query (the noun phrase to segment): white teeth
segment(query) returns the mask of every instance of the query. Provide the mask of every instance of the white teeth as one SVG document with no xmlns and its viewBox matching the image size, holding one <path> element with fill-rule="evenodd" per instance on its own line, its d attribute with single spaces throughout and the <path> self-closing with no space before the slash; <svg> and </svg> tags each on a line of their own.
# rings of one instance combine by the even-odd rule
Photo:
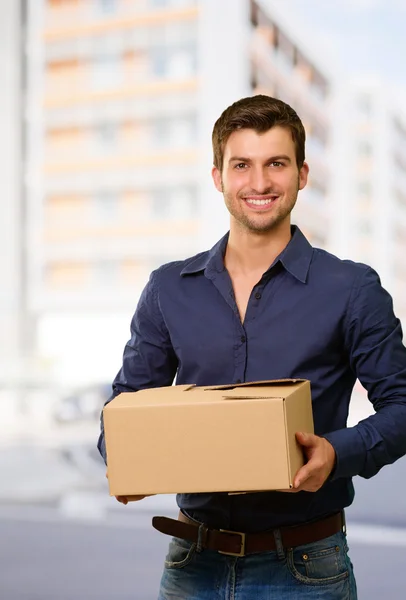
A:
<svg viewBox="0 0 406 600">
<path fill-rule="evenodd" d="M 277 198 L 272 198 L 270 199 L 263 200 L 251 199 L 246 199 L 246 202 L 256 205 L 267 205 L 271 203 L 272 201 L 276 199 Z"/>
</svg>

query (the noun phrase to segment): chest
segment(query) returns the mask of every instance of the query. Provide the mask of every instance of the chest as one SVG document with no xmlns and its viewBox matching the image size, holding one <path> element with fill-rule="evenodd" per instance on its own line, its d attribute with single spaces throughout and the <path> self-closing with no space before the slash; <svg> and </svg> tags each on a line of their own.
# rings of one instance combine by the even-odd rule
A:
<svg viewBox="0 0 406 600">
<path fill-rule="evenodd" d="M 248 305 L 251 295 L 256 293 L 255 289 L 257 285 L 260 280 L 260 276 L 247 277 L 234 277 L 230 276 L 232 283 L 235 301 L 236 303 L 241 322 L 243 323 L 246 315 Z"/>
<path fill-rule="evenodd" d="M 340 360 L 336 353 L 341 353 L 342 341 L 341 326 L 348 298 L 337 289 L 326 291 L 323 286 L 310 288 L 284 272 L 266 282 L 254 278 L 245 280 L 231 279 L 223 272 L 214 279 L 189 280 L 180 293 L 178 289 L 161 295 L 160 306 L 165 324 L 169 333 L 172 346 L 181 364 L 188 367 L 193 366 L 193 377 L 189 380 L 195 382 L 195 371 L 200 373 L 203 369 L 223 373 L 226 364 L 237 366 L 244 370 L 249 361 L 256 365 L 275 366 L 275 372 L 296 372 L 299 365 L 315 358 L 318 365 L 325 360 L 329 365 Z M 233 375 L 226 378 L 218 376 L 218 381 L 233 381 Z M 239 374 L 234 377 L 244 379 Z"/>
</svg>

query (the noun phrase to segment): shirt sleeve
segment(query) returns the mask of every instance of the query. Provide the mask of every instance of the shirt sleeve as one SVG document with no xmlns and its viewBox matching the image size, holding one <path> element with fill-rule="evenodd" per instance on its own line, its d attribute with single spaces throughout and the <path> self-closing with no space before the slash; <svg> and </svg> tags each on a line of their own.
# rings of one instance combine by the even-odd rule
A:
<svg viewBox="0 0 406 600">
<path fill-rule="evenodd" d="M 158 270 L 152 273 L 148 282 L 142 293 L 134 315 L 131 322 L 131 337 L 124 350 L 122 367 L 114 380 L 112 394 L 105 405 L 122 392 L 135 391 L 142 389 L 172 385 L 177 371 L 178 362 L 175 352 L 172 346 L 170 336 L 164 321 L 159 304 Z M 103 412 L 100 421 L 101 431 L 97 447 L 107 465 L 107 460 L 104 433 Z"/>
<path fill-rule="evenodd" d="M 348 310 L 345 331 L 346 344 L 351 368 L 367 391 L 376 413 L 364 420 L 354 427 L 334 431 L 323 436 L 332 444 L 336 452 L 336 465 L 332 479 L 359 475 L 365 478 L 369 478 L 376 474 L 383 466 L 391 463 L 406 454 L 406 349 L 402 341 L 402 330 L 400 322 L 394 314 L 391 295 L 381 286 L 378 274 L 372 268 L 366 268 L 354 287 Z"/>
</svg>

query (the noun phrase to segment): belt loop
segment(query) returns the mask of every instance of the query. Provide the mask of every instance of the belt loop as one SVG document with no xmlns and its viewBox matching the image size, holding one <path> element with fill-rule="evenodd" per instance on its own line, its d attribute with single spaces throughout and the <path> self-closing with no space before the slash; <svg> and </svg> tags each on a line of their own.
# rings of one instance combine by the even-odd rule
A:
<svg viewBox="0 0 406 600">
<path fill-rule="evenodd" d="M 208 529 L 204 523 L 199 524 L 198 534 L 198 538 L 197 543 L 196 552 L 200 553 L 205 547 L 206 545 Z"/>
<path fill-rule="evenodd" d="M 342 515 L 342 530 L 345 536 L 347 533 L 346 516 L 344 508 L 341 513 Z"/>
<path fill-rule="evenodd" d="M 274 531 L 273 529 L 274 540 L 275 538 L 276 549 L 278 557 L 281 561 L 285 559 L 285 551 L 283 546 L 282 537 L 280 529 L 275 529 Z"/>
</svg>

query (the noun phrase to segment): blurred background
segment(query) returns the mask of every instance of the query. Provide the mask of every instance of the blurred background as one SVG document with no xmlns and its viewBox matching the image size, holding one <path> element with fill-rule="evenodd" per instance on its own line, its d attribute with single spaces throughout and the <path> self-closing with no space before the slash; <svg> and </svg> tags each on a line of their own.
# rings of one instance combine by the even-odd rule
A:
<svg viewBox="0 0 406 600">
<path fill-rule="evenodd" d="M 393 298 L 397 316 L 406 321 L 406 74 L 404 67 L 406 11 L 405 0 L 283 0 L 1 0 L 0 51 L 0 160 L 0 270 L 2 281 L 0 296 L 0 596 L 2 600 L 155 599 L 168 540 L 150 528 L 152 514 L 177 514 L 173 496 L 156 497 L 125 507 L 109 497 L 102 462 L 96 451 L 99 414 L 118 370 L 133 311 L 151 270 L 164 262 L 189 256 L 210 247 L 228 228 L 227 212 L 210 179 L 212 126 L 224 108 L 238 98 L 257 93 L 271 94 L 293 105 L 307 129 L 307 160 L 312 170 L 308 187 L 301 193 L 293 218 L 314 245 L 375 267 Z M 355 478 L 357 497 L 348 513 L 350 546 L 361 598 L 403 600 L 406 581 L 406 463 L 404 458 L 369 481 Z M 372 413 L 363 388 L 355 386 L 349 425 Z"/>
</svg>

